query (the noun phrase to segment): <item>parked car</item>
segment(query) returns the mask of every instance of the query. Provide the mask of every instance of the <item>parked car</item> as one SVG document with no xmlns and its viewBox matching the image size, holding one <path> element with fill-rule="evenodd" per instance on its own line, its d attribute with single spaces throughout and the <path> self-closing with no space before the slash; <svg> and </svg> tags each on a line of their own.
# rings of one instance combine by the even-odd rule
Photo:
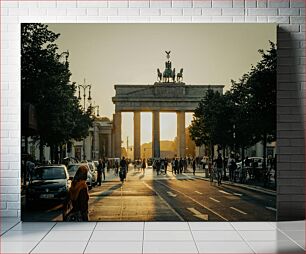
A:
<svg viewBox="0 0 306 254">
<path fill-rule="evenodd" d="M 254 162 L 257 163 L 257 167 L 260 168 L 262 168 L 263 158 L 264 157 L 250 157 L 248 158 L 250 163 L 249 167 L 253 167 L 252 166 Z M 241 161 L 237 163 L 237 168 L 241 168 L 242 166 L 242 161 Z M 244 161 L 244 166 L 245 164 L 245 159 Z"/>
<path fill-rule="evenodd" d="M 88 163 L 90 173 L 92 174 L 92 180 L 95 185 L 97 182 L 97 168 L 94 162 L 88 162 L 87 165 Z"/>
<path fill-rule="evenodd" d="M 247 171 L 249 176 L 249 178 L 255 178 L 257 179 L 262 178 L 265 173 L 263 170 L 263 157 L 249 157 L 249 165 L 247 166 L 245 166 L 245 159 L 244 162 L 244 167 Z M 243 174 L 242 173 L 242 161 L 237 163 L 237 168 L 236 170 L 239 175 Z M 255 169 L 253 169 L 253 166 L 255 162 Z M 267 169 L 269 165 L 266 163 Z M 267 157 L 266 160 L 267 162 Z M 273 173 L 274 175 L 274 172 Z"/>
<path fill-rule="evenodd" d="M 68 190 L 69 190 L 71 183 L 67 169 L 65 165 L 52 165 L 48 166 L 40 166 L 35 168 L 31 180 L 26 189 L 26 201 L 27 207 L 35 202 L 46 200 L 51 201 L 63 201 L 66 199 Z"/>
<path fill-rule="evenodd" d="M 68 166 L 68 170 L 69 178 L 72 180 L 76 173 L 79 167 L 79 166 L 84 165 L 85 165 L 89 168 L 88 164 L 86 163 L 80 163 L 76 164 L 71 164 Z M 90 170 L 88 170 L 86 183 L 87 183 L 89 189 L 91 189 L 95 184 L 96 183 L 93 178 L 92 174 Z"/>
</svg>

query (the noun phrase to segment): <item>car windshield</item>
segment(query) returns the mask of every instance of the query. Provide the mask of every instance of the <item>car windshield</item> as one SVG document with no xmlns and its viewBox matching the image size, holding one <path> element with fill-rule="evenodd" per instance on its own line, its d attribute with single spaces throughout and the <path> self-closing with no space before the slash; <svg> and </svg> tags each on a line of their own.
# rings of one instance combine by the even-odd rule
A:
<svg viewBox="0 0 306 254">
<path fill-rule="evenodd" d="M 36 168 L 34 171 L 32 178 L 34 180 L 47 180 L 62 179 L 66 179 L 66 176 L 65 171 L 63 167 L 47 167 L 45 168 Z"/>
<path fill-rule="evenodd" d="M 69 176 L 72 176 L 73 177 L 78 169 L 79 167 L 79 165 L 70 165 L 69 164 L 68 169 Z"/>
</svg>

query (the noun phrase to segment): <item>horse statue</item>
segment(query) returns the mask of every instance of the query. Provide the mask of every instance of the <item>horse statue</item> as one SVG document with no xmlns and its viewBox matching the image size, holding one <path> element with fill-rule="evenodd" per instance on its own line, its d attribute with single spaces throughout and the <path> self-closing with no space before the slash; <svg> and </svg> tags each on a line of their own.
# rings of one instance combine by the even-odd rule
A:
<svg viewBox="0 0 306 254">
<path fill-rule="evenodd" d="M 160 70 L 158 69 L 160 68 L 157 68 L 157 72 L 158 80 L 160 83 L 162 80 L 162 74 Z"/>
<path fill-rule="evenodd" d="M 183 80 L 183 68 L 181 68 L 179 73 L 177 75 L 177 81 L 180 82 Z"/>
<path fill-rule="evenodd" d="M 172 80 L 174 84 L 175 82 L 175 78 L 176 74 L 175 67 L 172 72 Z"/>
</svg>

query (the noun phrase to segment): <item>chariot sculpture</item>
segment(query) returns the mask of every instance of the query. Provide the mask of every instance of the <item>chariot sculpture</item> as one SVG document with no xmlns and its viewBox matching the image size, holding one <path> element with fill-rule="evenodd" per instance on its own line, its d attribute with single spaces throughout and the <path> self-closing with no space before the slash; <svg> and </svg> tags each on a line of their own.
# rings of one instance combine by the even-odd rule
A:
<svg viewBox="0 0 306 254">
<path fill-rule="evenodd" d="M 157 74 L 158 82 L 169 83 L 182 82 L 183 78 L 183 68 L 181 68 L 179 73 L 176 74 L 175 68 L 172 69 L 172 64 L 170 60 L 170 55 L 171 51 L 165 51 L 167 55 L 167 60 L 165 63 L 165 69 L 162 73 L 158 67 L 157 72 Z"/>
</svg>

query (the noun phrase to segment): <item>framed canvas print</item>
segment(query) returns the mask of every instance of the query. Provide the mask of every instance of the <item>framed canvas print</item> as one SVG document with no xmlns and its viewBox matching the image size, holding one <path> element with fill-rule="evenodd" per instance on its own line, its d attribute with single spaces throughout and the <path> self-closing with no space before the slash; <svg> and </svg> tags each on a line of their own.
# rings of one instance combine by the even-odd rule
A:
<svg viewBox="0 0 306 254">
<path fill-rule="evenodd" d="M 57 24 L 23 23 L 21 27 L 21 108 L 22 112 L 21 173 L 22 221 L 261 221 L 276 221 L 276 215 L 276 69 L 277 63 L 276 24 Z"/>
</svg>

